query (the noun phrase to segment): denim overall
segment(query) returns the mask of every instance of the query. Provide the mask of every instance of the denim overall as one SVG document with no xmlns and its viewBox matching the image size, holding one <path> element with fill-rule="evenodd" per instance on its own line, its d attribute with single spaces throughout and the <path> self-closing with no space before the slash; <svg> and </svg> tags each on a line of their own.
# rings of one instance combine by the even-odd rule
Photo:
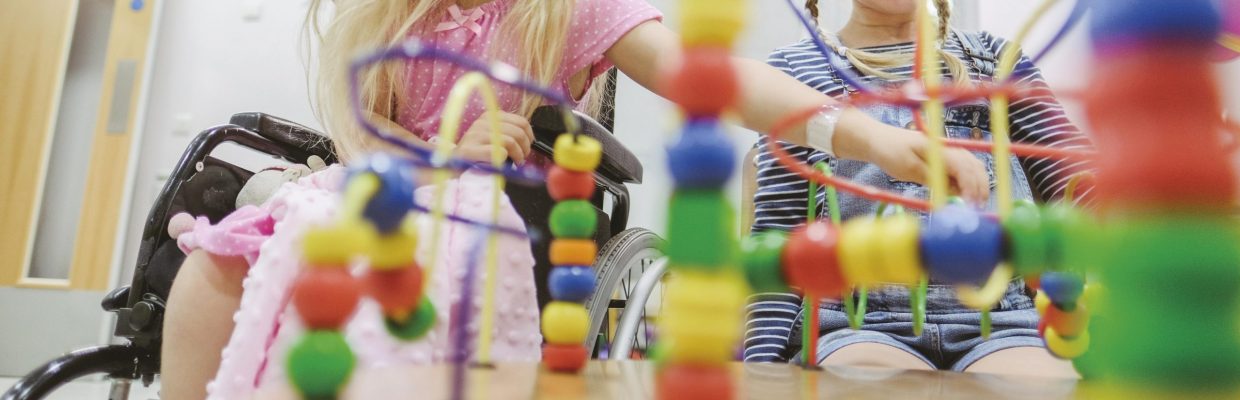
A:
<svg viewBox="0 0 1240 400">
<path fill-rule="evenodd" d="M 841 303 L 825 301 L 818 310 L 822 335 L 817 342 L 819 363 L 836 350 L 855 343 L 870 342 L 886 344 L 903 350 L 938 368 L 961 371 L 984 356 L 1003 349 L 1028 346 L 1041 347 L 1043 343 L 1036 330 L 1038 316 L 1021 280 L 1011 281 L 1004 297 L 991 312 L 993 331 L 988 341 L 980 337 L 980 313 L 958 303 L 954 287 L 931 282 L 927 292 L 927 315 L 922 335 L 914 337 L 909 288 L 897 286 L 882 286 L 871 288 L 867 298 L 868 307 L 861 330 L 850 330 Z M 928 199 L 928 189 L 920 184 L 895 180 L 873 164 L 856 161 L 832 159 L 830 165 L 835 175 L 909 197 Z M 945 115 L 946 134 L 951 138 L 991 141 L 989 106 L 984 100 L 948 106 Z M 969 58 L 965 63 L 985 77 L 993 74 L 995 56 L 972 34 L 954 32 Z M 870 116 L 887 124 L 914 129 L 913 110 L 880 104 L 859 108 Z M 844 219 L 876 215 L 879 205 L 875 202 L 839 190 L 840 213 Z M 1011 165 L 1013 200 L 1032 199 L 1030 183 L 1015 156 L 1003 160 Z M 995 209 L 995 161 L 989 152 L 973 152 L 985 164 L 991 183 L 990 209 Z M 800 333 L 804 317 L 802 309 L 790 338 L 790 343 L 800 343 Z M 820 191 L 818 203 L 821 210 L 825 210 L 825 191 Z M 927 216 L 919 213 L 924 222 Z"/>
</svg>

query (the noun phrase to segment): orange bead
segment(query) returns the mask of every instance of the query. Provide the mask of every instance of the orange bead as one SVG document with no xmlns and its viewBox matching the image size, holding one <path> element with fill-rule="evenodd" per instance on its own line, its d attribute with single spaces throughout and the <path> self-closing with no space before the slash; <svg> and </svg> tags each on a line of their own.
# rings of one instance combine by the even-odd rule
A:
<svg viewBox="0 0 1240 400">
<path fill-rule="evenodd" d="M 721 47 L 698 47 L 685 50 L 682 62 L 664 75 L 662 84 L 665 89 L 667 98 L 676 103 L 690 116 L 718 115 L 737 101 L 740 91 L 739 82 L 729 50 Z"/>
<path fill-rule="evenodd" d="M 790 285 L 799 287 L 818 296 L 837 297 L 847 289 L 848 285 L 841 271 L 838 254 L 839 231 L 832 225 L 822 220 L 799 228 L 791 234 L 782 257 L 784 272 Z"/>
<path fill-rule="evenodd" d="M 559 372 L 575 372 L 579 371 L 584 367 L 589 356 L 585 348 L 581 344 L 561 345 L 548 344 L 543 346 L 542 362 L 549 370 Z"/>
<path fill-rule="evenodd" d="M 709 366 L 686 364 L 679 365 L 669 365 L 659 372 L 656 382 L 657 387 L 656 398 L 666 400 L 674 399 L 679 400 L 706 400 L 729 399 L 735 398 L 731 375 L 726 365 Z"/>
<path fill-rule="evenodd" d="M 557 201 L 580 199 L 581 200 L 588 200 L 593 196 L 595 189 L 594 175 L 589 172 L 579 172 L 570 170 L 557 166 L 553 166 L 548 173 L 547 178 L 547 186 L 550 196 Z"/>
<path fill-rule="evenodd" d="M 388 270 L 371 270 L 367 272 L 365 279 L 367 291 L 380 305 L 385 316 L 401 320 L 414 310 L 421 300 L 423 288 L 423 271 L 415 265 L 403 268 Z"/>
<path fill-rule="evenodd" d="M 298 277 L 293 287 L 292 302 L 303 322 L 310 329 L 340 329 L 352 315 L 360 299 L 361 293 L 361 285 L 346 269 L 340 268 L 320 269 L 308 269 Z"/>
<path fill-rule="evenodd" d="M 1088 327 L 1089 315 L 1087 310 L 1082 303 L 1077 303 L 1076 308 L 1070 312 L 1064 311 L 1054 304 L 1049 305 L 1043 318 L 1048 326 L 1052 328 L 1065 338 L 1072 338 L 1078 336 Z"/>
<path fill-rule="evenodd" d="M 585 239 L 555 239 L 551 243 L 549 251 L 549 257 L 552 264 L 557 265 L 573 265 L 590 266 L 594 264 L 595 258 L 598 250 L 596 245 L 593 240 Z"/>
</svg>

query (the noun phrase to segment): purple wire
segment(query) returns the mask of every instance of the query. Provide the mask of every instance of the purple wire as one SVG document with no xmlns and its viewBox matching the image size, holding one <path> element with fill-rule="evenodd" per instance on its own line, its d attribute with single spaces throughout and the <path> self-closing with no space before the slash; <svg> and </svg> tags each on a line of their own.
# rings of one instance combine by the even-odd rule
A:
<svg viewBox="0 0 1240 400">
<path fill-rule="evenodd" d="M 493 174 L 500 174 L 513 181 L 542 184 L 544 174 L 533 167 L 518 168 L 509 166 L 499 168 L 486 164 L 454 157 L 443 160 L 434 160 L 433 151 L 414 145 L 379 127 L 370 122 L 364 110 L 359 79 L 363 70 L 372 65 L 392 60 L 436 59 L 449 62 L 473 71 L 480 72 L 492 80 L 539 95 L 558 106 L 564 116 L 566 131 L 576 134 L 579 126 L 572 112 L 569 99 L 557 91 L 545 87 L 524 78 L 517 68 L 501 63 L 486 63 L 472 58 L 458 52 L 442 49 L 411 38 L 403 44 L 364 55 L 354 60 L 349 67 L 351 100 L 356 121 L 378 139 L 408 152 L 430 167 L 463 170 L 474 168 Z"/>
<path fill-rule="evenodd" d="M 470 319 L 470 311 L 472 304 L 474 284 L 477 274 L 479 254 L 483 253 L 483 246 L 487 238 L 487 230 L 478 230 L 478 235 L 470 252 L 466 265 L 466 273 L 462 284 L 461 299 L 455 306 L 455 315 L 450 326 L 452 356 L 451 399 L 458 400 L 464 398 L 466 374 L 465 368 L 468 360 L 469 347 L 467 330 Z M 479 335 L 490 334 L 487 332 L 479 332 Z M 492 280 L 496 277 L 487 277 Z"/>
<path fill-rule="evenodd" d="M 823 55 L 827 58 L 828 62 L 843 81 L 851 85 L 858 91 L 864 93 L 872 93 L 876 91 L 863 81 L 862 78 L 855 74 L 852 70 L 840 57 L 836 52 L 830 49 L 820 37 L 817 26 L 808 15 L 807 16 L 793 0 L 787 0 L 785 1 L 799 20 L 807 32 L 811 41 Z"/>
<path fill-rule="evenodd" d="M 1039 63 L 1044 57 L 1048 55 L 1051 50 L 1056 47 L 1079 22 L 1090 7 L 1090 0 L 1077 0 L 1071 13 L 1068 18 L 1050 41 L 1032 60 L 1034 64 Z"/>
</svg>

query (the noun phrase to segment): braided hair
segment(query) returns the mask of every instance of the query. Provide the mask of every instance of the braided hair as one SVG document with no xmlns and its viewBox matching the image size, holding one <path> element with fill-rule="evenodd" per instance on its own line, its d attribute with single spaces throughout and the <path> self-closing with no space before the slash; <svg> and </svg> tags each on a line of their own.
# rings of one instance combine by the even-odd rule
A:
<svg viewBox="0 0 1240 400">
<path fill-rule="evenodd" d="M 912 64 L 912 54 L 873 53 L 862 50 L 843 47 L 835 36 L 823 34 L 825 40 L 838 54 L 842 54 L 855 67 L 864 74 L 890 80 L 897 77 L 889 73 L 885 69 Z M 950 32 L 951 4 L 950 0 L 935 0 L 934 4 L 938 12 L 939 44 L 938 49 L 940 56 L 947 65 L 951 76 L 960 84 L 969 84 L 968 73 L 962 60 L 943 49 Z M 816 22 L 820 16 L 818 0 L 806 0 L 805 8 Z"/>
</svg>

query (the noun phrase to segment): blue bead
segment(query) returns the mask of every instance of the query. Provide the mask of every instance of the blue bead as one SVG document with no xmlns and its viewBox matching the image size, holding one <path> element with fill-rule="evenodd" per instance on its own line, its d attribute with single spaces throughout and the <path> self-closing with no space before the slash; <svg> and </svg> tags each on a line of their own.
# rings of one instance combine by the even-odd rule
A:
<svg viewBox="0 0 1240 400">
<path fill-rule="evenodd" d="M 1213 42 L 1220 32 L 1222 23 L 1220 13 L 1215 0 L 1143 0 L 1139 1 L 1125 0 L 1093 0 L 1091 6 L 1091 36 L 1095 44 L 1126 44 L 1134 42 L 1167 41 L 1181 42 L 1186 41 L 1193 41 L 1207 45 Z"/>
<path fill-rule="evenodd" d="M 1045 272 L 1040 277 L 1039 283 L 1041 289 L 1052 303 L 1063 307 L 1073 308 L 1084 290 L 1084 285 L 1083 281 L 1079 275 L 1073 273 L 1063 272 Z"/>
<path fill-rule="evenodd" d="M 1001 260 L 1003 244 L 1002 227 L 997 221 L 963 205 L 949 205 L 931 214 L 925 227 L 921 230 L 919 239 L 922 261 L 932 278 L 954 284 L 979 284 L 984 283 Z"/>
<path fill-rule="evenodd" d="M 716 188 L 724 186 L 731 177 L 736 166 L 736 156 L 733 142 L 715 119 L 689 120 L 678 140 L 668 146 L 667 153 L 669 168 L 677 188 Z"/>
<path fill-rule="evenodd" d="M 412 171 L 407 162 L 387 154 L 377 153 L 366 158 L 352 168 L 350 172 L 350 178 L 362 174 L 372 174 L 379 178 L 380 186 L 363 211 L 363 217 L 369 221 L 382 233 L 390 233 L 395 231 L 399 228 L 407 213 L 413 209 L 414 203 L 414 192 L 416 185 Z"/>
<path fill-rule="evenodd" d="M 552 298 L 559 301 L 578 302 L 585 302 L 594 291 L 596 275 L 592 267 L 584 266 L 557 266 L 552 269 L 549 278 L 549 289 Z"/>
</svg>

